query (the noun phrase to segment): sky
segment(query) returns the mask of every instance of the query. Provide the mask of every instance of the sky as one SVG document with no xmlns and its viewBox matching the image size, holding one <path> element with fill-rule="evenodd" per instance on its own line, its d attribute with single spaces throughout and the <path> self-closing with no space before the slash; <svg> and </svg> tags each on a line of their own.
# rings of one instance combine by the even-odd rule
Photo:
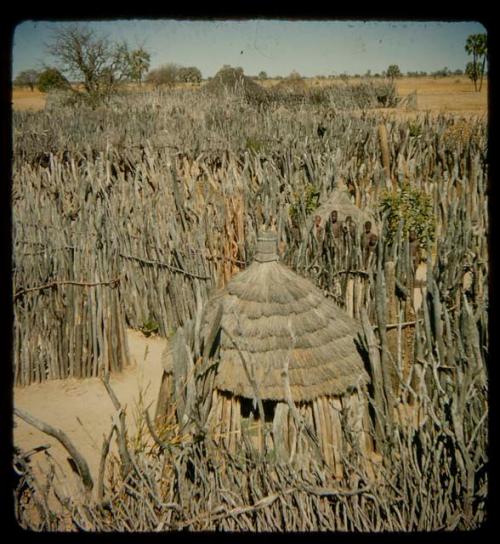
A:
<svg viewBox="0 0 500 544">
<path fill-rule="evenodd" d="M 240 20 L 117 20 L 111 21 L 84 21 L 85 25 L 113 41 L 125 41 L 133 48 L 142 46 L 151 53 L 151 69 L 172 62 L 185 66 L 195 66 L 200 69 L 204 78 L 212 76 L 225 64 L 242 67 L 246 75 L 255 75 L 264 70 L 269 77 L 289 75 L 294 69 L 307 78 L 318 75 L 360 74 L 382 72 L 391 64 L 397 64 L 402 72 L 421 71 L 431 72 L 447 67 L 451 70 L 464 69 L 470 59 L 464 48 L 467 35 L 487 32 L 482 23 L 471 21 L 458 22 L 442 21 L 361 21 L 256 19 Z M 12 65 L 14 78 L 20 71 L 55 64 L 46 52 L 46 45 L 50 40 L 54 30 L 70 23 L 64 22 L 26 20 L 17 26 L 13 38 Z"/>
</svg>

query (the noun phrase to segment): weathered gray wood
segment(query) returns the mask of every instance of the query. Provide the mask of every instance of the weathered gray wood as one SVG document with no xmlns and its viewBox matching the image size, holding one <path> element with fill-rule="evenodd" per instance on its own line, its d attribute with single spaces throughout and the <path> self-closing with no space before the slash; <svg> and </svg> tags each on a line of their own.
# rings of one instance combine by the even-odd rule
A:
<svg viewBox="0 0 500 544">
<path fill-rule="evenodd" d="M 168 373 L 164 370 L 162 374 L 161 382 L 159 390 L 158 395 L 155 413 L 155 421 L 161 420 L 161 418 L 164 418 L 167 412 L 167 408 L 169 404 L 175 402 L 175 392 L 173 387 L 173 383 L 172 374 Z"/>
<path fill-rule="evenodd" d="M 288 426 L 289 408 L 286 403 L 281 402 L 276 405 L 273 422 L 273 427 L 272 431 L 274 440 L 274 446 L 278 459 L 282 461 L 288 460 L 290 455 L 288 448 L 288 434 L 289 430 Z"/>
<path fill-rule="evenodd" d="M 189 362 L 190 352 L 184 327 L 180 327 L 172 339 L 171 346 L 172 365 L 174 385 L 176 408 L 178 420 L 183 423 L 187 408 L 187 393 L 186 389 L 189 376 L 190 360 Z"/>
<path fill-rule="evenodd" d="M 371 372 L 370 373 L 374 391 L 374 396 L 376 411 L 376 423 L 377 441 L 379 445 L 385 443 L 385 429 L 384 420 L 385 414 L 388 410 L 387 401 L 384 392 L 384 384 L 381 365 L 379 349 L 376 339 L 368 319 L 367 311 L 362 308 L 361 315 L 361 320 L 363 331 L 367 346 Z"/>
<path fill-rule="evenodd" d="M 41 421 L 20 408 L 14 408 L 14 414 L 22 419 L 42 432 L 51 436 L 57 439 L 69 453 L 74 461 L 83 483 L 87 490 L 92 490 L 94 484 L 88 467 L 88 463 L 63 431 Z"/>
</svg>

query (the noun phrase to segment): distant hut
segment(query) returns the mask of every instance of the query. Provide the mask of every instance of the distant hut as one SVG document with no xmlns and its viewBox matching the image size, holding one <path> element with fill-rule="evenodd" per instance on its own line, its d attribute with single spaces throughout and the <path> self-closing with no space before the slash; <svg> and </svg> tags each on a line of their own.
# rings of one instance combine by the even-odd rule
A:
<svg viewBox="0 0 500 544">
<path fill-rule="evenodd" d="M 207 303 L 201 325 L 201 337 L 211 337 L 209 349 L 217 367 L 213 381 L 212 398 L 207 425 L 216 430 L 223 442 L 231 449 L 235 449 L 244 432 L 258 449 L 263 449 L 263 439 L 283 460 L 311 457 L 311 443 L 303 435 L 299 440 L 297 429 L 304 424 L 315 435 L 323 458 L 340 477 L 342 473 L 342 427 L 345 417 L 355 431 L 361 450 L 368 453 L 372 446 L 367 431 L 368 414 L 365 392 L 369 378 L 357 347 L 356 337 L 362 327 L 326 297 L 309 281 L 301 277 L 278 261 L 276 232 L 260 231 L 254 261 L 245 271 L 239 273 Z"/>
<path fill-rule="evenodd" d="M 308 219 L 307 227 L 311 229 L 317 215 L 321 218 L 321 224 L 324 225 L 329 219 L 333 211 L 336 210 L 338 215 L 338 221 L 343 223 L 346 218 L 350 216 L 356 225 L 358 230 L 362 230 L 364 224 L 369 220 L 372 224 L 372 230 L 374 234 L 378 234 L 378 231 L 376 218 L 372 211 L 368 209 L 361 209 L 353 203 L 347 190 L 342 185 L 333 190 L 328 197 L 311 215 Z"/>
<path fill-rule="evenodd" d="M 269 98 L 267 90 L 244 74 L 242 68 L 234 68 L 227 66 L 218 71 L 210 81 L 203 85 L 202 91 L 210 96 L 238 98 L 250 103 L 259 104 L 266 103 Z"/>
<path fill-rule="evenodd" d="M 342 276 L 342 282 L 346 281 L 345 287 L 342 287 L 346 311 L 350 317 L 359 317 L 359 310 L 369 288 L 368 277 L 357 274 L 355 268 L 366 266 L 374 260 L 367 257 L 375 254 L 375 248 L 379 233 L 379 229 L 377 219 L 373 212 L 368 208 L 361 209 L 352 202 L 351 198 L 342 181 L 337 186 L 323 202 L 320 206 L 309 215 L 302 230 L 302 237 L 307 240 L 311 233 L 315 234 L 318 223 L 323 233 L 329 229 L 337 240 L 344 238 L 348 243 L 341 244 L 340 250 L 336 257 L 340 267 L 345 269 L 346 277 Z M 363 236 L 364 226 L 368 221 L 371 225 L 372 245 L 365 251 L 364 247 L 360 248 L 360 263 L 355 265 L 358 243 L 363 243 Z M 334 234 L 332 222 L 332 215 L 334 211 L 337 215 L 336 221 L 338 233 L 347 233 L 343 236 Z M 315 241 L 319 236 L 309 237 L 310 247 L 314 252 Z M 327 247 L 333 248 L 331 240 L 325 239 L 322 248 Z"/>
</svg>

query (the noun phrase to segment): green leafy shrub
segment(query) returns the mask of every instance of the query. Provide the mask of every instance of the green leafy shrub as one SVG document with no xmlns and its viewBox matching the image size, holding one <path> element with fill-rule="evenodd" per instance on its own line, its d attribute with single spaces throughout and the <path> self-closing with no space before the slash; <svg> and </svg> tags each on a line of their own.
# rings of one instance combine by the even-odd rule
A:
<svg viewBox="0 0 500 544">
<path fill-rule="evenodd" d="M 289 210 L 290 217 L 295 224 L 297 222 L 300 214 L 300 210 L 303 209 L 306 216 L 312 213 L 319 205 L 320 192 L 313 184 L 309 183 L 305 187 L 304 192 L 294 192 L 293 197 L 293 202 Z"/>
<path fill-rule="evenodd" d="M 400 190 L 392 191 L 386 191 L 381 195 L 380 208 L 383 213 L 388 212 L 387 221 L 387 230 L 388 242 L 392 243 L 399 228 L 401 218 L 403 221 L 402 229 L 403 235 L 407 235 L 410 230 L 414 231 L 422 247 L 427 248 L 434 239 L 434 217 L 431 196 L 405 183 Z"/>
<path fill-rule="evenodd" d="M 55 68 L 48 68 L 41 72 L 37 81 L 37 87 L 40 92 L 47 92 L 51 90 L 58 89 L 65 89 L 69 88 L 69 83 L 67 79 L 62 75 L 60 71 Z"/>
<path fill-rule="evenodd" d="M 159 330 L 159 324 L 153 319 L 151 318 L 145 322 L 141 327 L 141 332 L 147 337 L 148 337 L 152 334 L 157 334 Z"/>
</svg>

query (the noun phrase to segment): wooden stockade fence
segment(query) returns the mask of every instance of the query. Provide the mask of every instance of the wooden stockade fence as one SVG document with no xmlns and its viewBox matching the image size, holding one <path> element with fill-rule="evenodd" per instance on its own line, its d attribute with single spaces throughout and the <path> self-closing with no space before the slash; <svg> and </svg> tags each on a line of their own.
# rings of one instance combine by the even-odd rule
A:
<svg viewBox="0 0 500 544">
<path fill-rule="evenodd" d="M 122 117 L 112 111 L 87 117 L 60 112 L 61 122 L 70 120 L 65 152 L 51 154 L 46 165 L 33 163 L 39 141 L 15 139 L 14 204 L 14 282 L 16 383 L 26 384 L 47 378 L 94 375 L 125 366 L 127 359 L 124 326 L 139 328 L 147 321 L 157 322 L 161 335 L 168 335 L 193 315 L 195 285 L 205 301 L 212 287 L 227 282 L 234 272 L 245 268 L 254 249 L 257 229 L 263 224 L 275 223 L 283 246 L 283 259 L 297 271 L 308 276 L 359 320 L 362 306 L 374 318 L 374 266 L 366 266 L 359 228 L 355 236 L 334 240 L 327 229 L 320 244 L 312 233 L 301 197 L 309 183 L 315 185 L 322 203 L 336 185 L 345 184 L 358 204 L 378 210 L 378 198 L 389 176 L 395 187 L 405 181 L 432 196 L 439 246 L 432 256 L 438 291 L 452 297 L 460 307 L 461 264 L 469 258 L 474 289 L 482 301 L 487 268 L 486 221 L 485 129 L 478 120 L 467 125 L 450 119 L 423 117 L 418 121 L 387 120 L 383 126 L 389 136 L 387 151 L 379 142 L 379 117 L 366 114 L 360 119 L 342 113 L 329 120 L 327 140 L 314 134 L 314 122 L 320 122 L 322 112 L 301 107 L 294 117 L 308 137 L 292 137 L 291 115 L 279 109 L 255 115 L 261 127 L 258 152 L 241 144 L 241 134 L 252 133 L 255 116 L 235 116 L 229 106 L 208 103 L 204 115 L 209 117 L 222 109 L 229 115 L 221 138 L 226 138 L 224 153 L 210 148 L 192 155 L 189 149 L 200 150 L 204 135 L 209 145 L 215 134 L 207 128 L 188 134 L 179 119 L 193 124 L 195 115 L 181 111 L 178 97 L 169 110 L 182 112 L 165 119 L 166 108 L 160 109 L 163 123 L 178 130 L 176 145 L 187 152 L 179 154 L 152 138 L 113 146 L 96 130 L 97 151 L 70 129 L 75 118 L 82 123 L 82 132 L 104 117 L 111 127 Z M 392 249 L 384 248 L 385 259 L 395 262 L 394 280 L 399 292 L 412 293 L 414 276 L 406 238 L 398 236 Z M 405 298 L 391 296 L 390 321 L 413 321 L 412 304 Z M 160 127 L 144 105 L 138 112 L 145 126 Z M 46 117 L 35 117 L 42 133 L 55 139 L 59 136 L 44 125 Z M 132 125 L 133 137 L 145 134 Z M 291 206 L 296 208 L 294 225 L 290 218 Z"/>
<path fill-rule="evenodd" d="M 162 335 L 168 336 L 180 326 L 191 333 L 174 337 L 177 348 L 203 355 L 196 331 L 201 307 L 215 287 L 224 287 L 235 273 L 246 268 L 253 258 L 258 230 L 263 224 L 277 227 L 281 260 L 300 275 L 305 276 L 362 324 L 362 341 L 368 356 L 371 437 L 380 456 L 375 483 L 360 467 L 349 418 L 342 419 L 342 457 L 348 469 L 340 481 L 318 464 L 302 471 L 255 456 L 245 445 L 237 456 L 221 447 L 216 459 L 200 418 L 209 402 L 211 368 L 197 368 L 200 388 L 185 390 L 183 382 L 176 385 L 196 425 L 190 440 L 176 424 L 164 432 L 147 419 L 156 450 L 128 451 L 122 421 L 113 428 L 120 440 L 121 478 L 106 482 L 100 473 L 97 502 L 80 505 L 70 499 L 62 503 L 77 527 L 97 530 L 206 529 L 245 530 L 428 530 L 478 527 L 485 519 L 487 472 L 488 226 L 486 127 L 484 121 L 422 116 L 410 121 L 362 111 L 355 115 L 323 105 L 306 104 L 263 108 L 232 100 L 199 100 L 195 92 L 146 98 L 124 98 L 124 104 L 97 111 L 56 109 L 40 114 L 15 112 L 13 205 L 15 377 L 18 384 L 68 376 L 104 375 L 124 367 L 128 360 L 125 330 L 156 322 Z M 405 183 L 431 196 L 436 239 L 419 259 L 401 224 L 389 244 L 388 221 L 378 208 L 386 186 L 396 190 Z M 359 223 L 352 233 L 314 230 L 315 203 L 305 197 L 316 193 L 319 205 L 344 184 L 355 204 L 375 211 L 378 242 L 367 257 Z M 54 522 L 49 516 L 41 525 L 49 529 Z M 42 505 L 48 497 L 33 492 Z"/>
</svg>

